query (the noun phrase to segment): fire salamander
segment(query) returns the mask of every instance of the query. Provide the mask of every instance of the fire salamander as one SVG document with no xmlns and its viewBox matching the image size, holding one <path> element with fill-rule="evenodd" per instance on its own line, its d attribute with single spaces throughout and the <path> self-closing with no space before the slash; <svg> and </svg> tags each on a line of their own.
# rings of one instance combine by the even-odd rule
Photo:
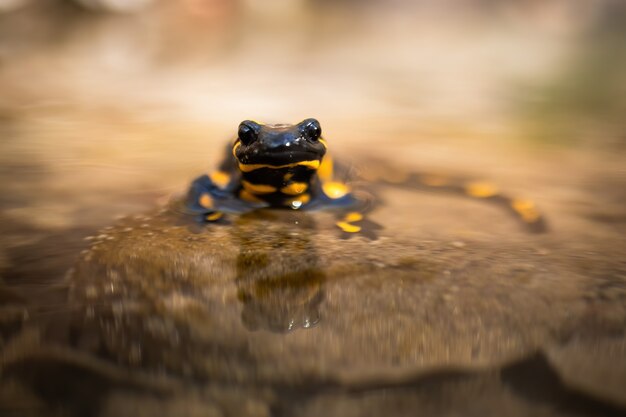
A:
<svg viewBox="0 0 626 417">
<path fill-rule="evenodd" d="M 360 198 L 348 184 L 335 178 L 337 169 L 327 151 L 327 140 L 323 137 L 320 123 L 315 119 L 311 118 L 294 125 L 284 124 L 264 124 L 249 120 L 243 121 L 239 126 L 237 139 L 227 150 L 227 155 L 217 170 L 194 180 L 187 194 L 186 211 L 194 215 L 200 222 L 220 222 L 227 213 L 244 213 L 263 208 L 285 208 L 295 210 L 313 210 L 328 209 L 337 212 L 336 224 L 344 238 L 359 234 L 374 240 L 381 226 L 368 219 L 367 215 L 377 204 L 370 198 Z M 421 174 L 392 175 L 391 171 L 378 180 L 385 184 L 414 189 L 428 187 L 485 200 L 502 206 L 516 215 L 531 231 L 540 232 L 545 230 L 545 222 L 531 201 L 507 197 L 489 183 L 452 181 L 444 177 Z"/>
</svg>

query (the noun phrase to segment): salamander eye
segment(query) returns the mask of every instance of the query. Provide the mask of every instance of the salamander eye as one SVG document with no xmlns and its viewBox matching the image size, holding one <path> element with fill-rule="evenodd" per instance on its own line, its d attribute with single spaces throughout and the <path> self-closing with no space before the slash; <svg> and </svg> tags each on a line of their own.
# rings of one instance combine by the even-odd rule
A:
<svg viewBox="0 0 626 417">
<path fill-rule="evenodd" d="M 258 126 L 254 122 L 248 121 L 243 121 L 239 126 L 238 133 L 238 137 L 243 145 L 249 145 L 257 139 L 258 135 L 258 130 L 257 132 Z"/>
<path fill-rule="evenodd" d="M 307 119 L 300 123 L 302 135 L 307 139 L 313 142 L 319 141 L 322 132 L 320 124 L 316 119 L 310 118 L 312 119 Z"/>
</svg>

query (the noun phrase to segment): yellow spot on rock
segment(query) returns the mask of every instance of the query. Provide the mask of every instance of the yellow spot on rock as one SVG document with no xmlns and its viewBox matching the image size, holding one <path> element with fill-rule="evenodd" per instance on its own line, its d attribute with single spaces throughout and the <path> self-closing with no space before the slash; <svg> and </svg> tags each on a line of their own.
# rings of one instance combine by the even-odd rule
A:
<svg viewBox="0 0 626 417">
<path fill-rule="evenodd" d="M 214 183 L 220 188 L 225 188 L 228 184 L 230 181 L 230 175 L 227 173 L 223 171 L 214 171 L 216 172 L 212 172 L 209 176 L 213 183 Z"/>
<path fill-rule="evenodd" d="M 215 221 L 219 219 L 223 216 L 223 213 L 221 212 L 214 212 L 205 216 L 205 219 L 208 221 Z"/>
<path fill-rule="evenodd" d="M 297 195 L 303 193 L 308 188 L 308 184 L 303 182 L 295 182 L 281 188 L 281 192 L 285 194 L 292 195 Z"/>
<path fill-rule="evenodd" d="M 349 193 L 349 188 L 346 184 L 339 182 L 334 181 L 330 181 L 322 184 L 322 188 L 325 195 L 332 199 L 337 199 L 343 197 Z"/>
<path fill-rule="evenodd" d="M 276 192 L 276 188 L 272 186 L 264 184 L 256 184 L 248 182 L 249 181 L 242 180 L 242 184 L 245 190 L 251 193 L 256 194 L 264 194 Z"/>
<path fill-rule="evenodd" d="M 202 207 L 207 208 L 213 208 L 213 201 L 209 194 L 205 193 L 204 193 L 200 196 L 199 201 L 199 203 Z"/>
<path fill-rule="evenodd" d="M 359 226 L 348 223 L 349 222 L 340 221 L 335 224 L 345 232 L 350 233 L 358 233 L 361 229 L 361 227 Z"/>
<path fill-rule="evenodd" d="M 529 200 L 519 199 L 512 199 L 511 204 L 512 208 L 521 216 L 523 220 L 529 223 L 532 223 L 536 221 L 541 217 L 533 202 Z"/>
<path fill-rule="evenodd" d="M 485 198 L 493 196 L 498 194 L 498 190 L 493 184 L 482 182 L 473 182 L 465 185 L 465 190 L 467 195 L 478 198 Z"/>
<path fill-rule="evenodd" d="M 344 221 L 346 222 L 350 222 L 350 223 L 359 221 L 363 219 L 363 215 L 361 213 L 357 212 L 350 212 L 344 217 Z"/>
</svg>

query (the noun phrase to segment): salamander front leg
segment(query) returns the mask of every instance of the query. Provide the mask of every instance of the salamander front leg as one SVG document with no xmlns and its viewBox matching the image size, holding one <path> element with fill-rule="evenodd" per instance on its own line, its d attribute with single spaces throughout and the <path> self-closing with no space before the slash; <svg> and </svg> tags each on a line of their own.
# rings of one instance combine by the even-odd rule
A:
<svg viewBox="0 0 626 417">
<path fill-rule="evenodd" d="M 209 222 L 211 223 L 216 222 L 224 217 L 224 213 L 218 209 L 219 205 L 217 201 L 227 197 L 223 190 L 214 183 L 206 174 L 193 181 L 188 192 L 186 202 L 186 211 L 194 216 L 197 221 L 203 223 Z"/>
</svg>

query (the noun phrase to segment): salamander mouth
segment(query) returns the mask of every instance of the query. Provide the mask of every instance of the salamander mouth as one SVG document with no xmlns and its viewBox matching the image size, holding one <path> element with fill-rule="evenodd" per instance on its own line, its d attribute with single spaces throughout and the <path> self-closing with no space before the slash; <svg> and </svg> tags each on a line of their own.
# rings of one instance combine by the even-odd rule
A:
<svg viewBox="0 0 626 417">
<path fill-rule="evenodd" d="M 281 151 L 276 151 L 264 153 L 263 155 L 256 154 L 244 155 L 238 158 L 240 166 L 262 165 L 268 168 L 281 168 L 287 165 L 315 165 L 315 161 L 319 165 L 322 157 L 323 156 L 316 152 L 297 150 L 292 151 L 290 150 Z"/>
</svg>

